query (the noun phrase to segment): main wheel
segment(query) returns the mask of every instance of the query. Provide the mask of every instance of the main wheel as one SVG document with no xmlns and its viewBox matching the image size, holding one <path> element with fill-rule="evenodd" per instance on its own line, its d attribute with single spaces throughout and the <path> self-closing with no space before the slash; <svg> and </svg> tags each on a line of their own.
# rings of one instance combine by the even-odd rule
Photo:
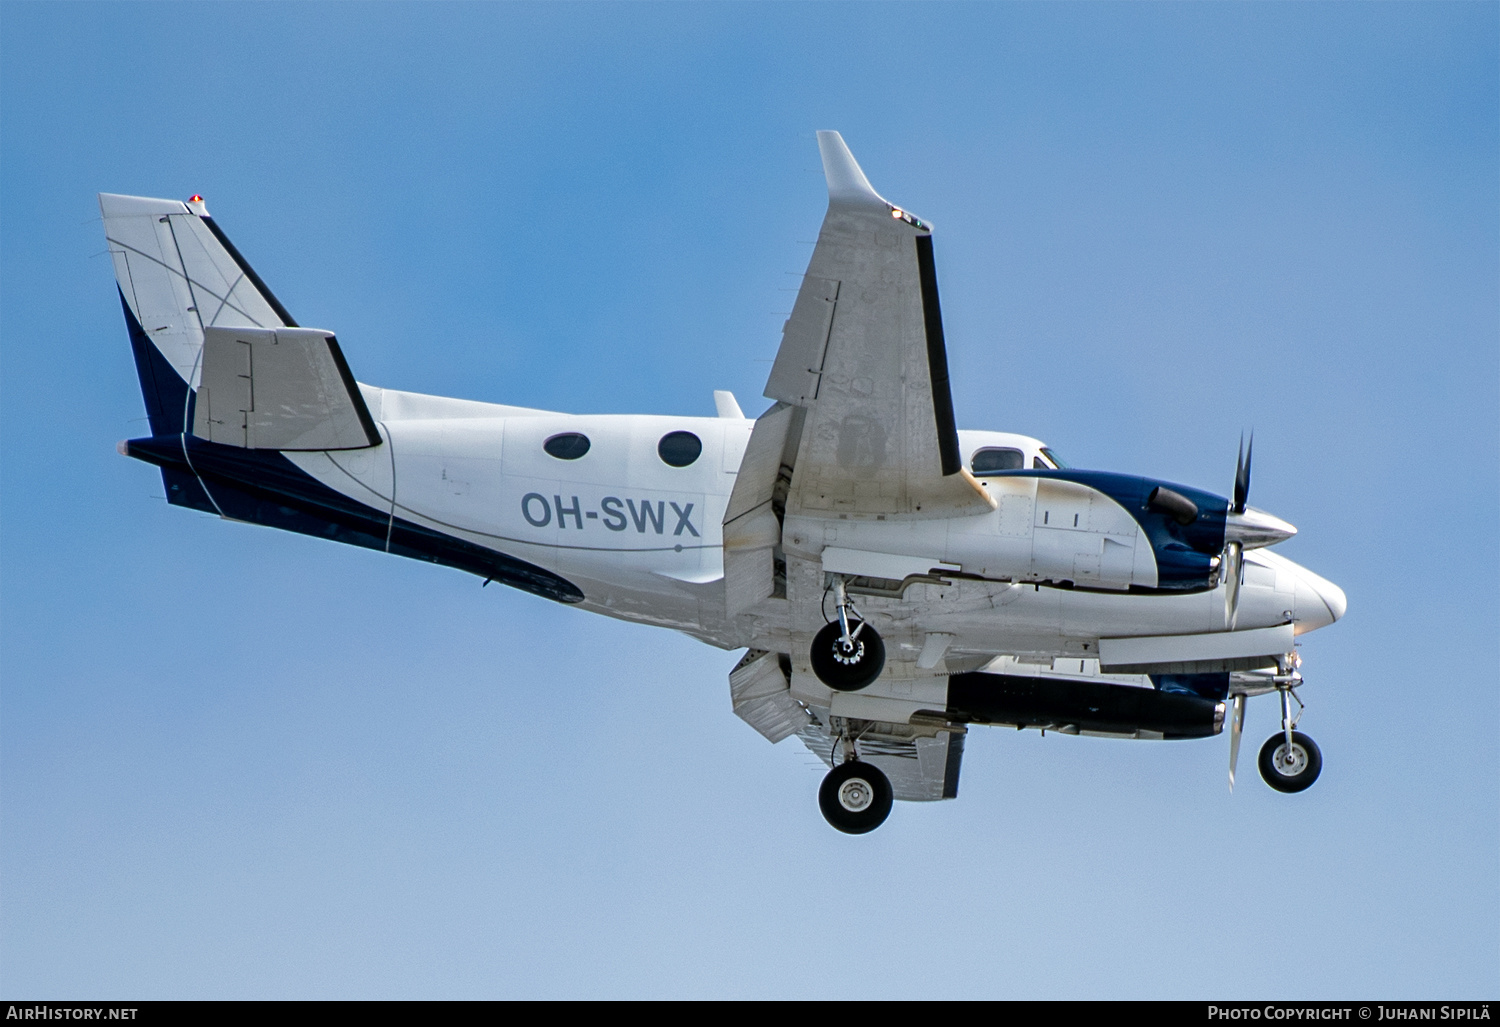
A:
<svg viewBox="0 0 1500 1027">
<path fill-rule="evenodd" d="M 1311 738 L 1294 730 L 1290 750 L 1286 743 L 1285 732 L 1279 732 L 1268 739 L 1260 750 L 1258 764 L 1261 775 L 1269 786 L 1284 793 L 1300 792 L 1311 786 L 1321 773 L 1322 760 L 1319 748 Z"/>
<path fill-rule="evenodd" d="M 844 833 L 861 834 L 874 830 L 887 819 L 893 804 L 893 792 L 888 778 L 875 766 L 859 761 L 848 761 L 834 768 L 825 777 L 819 791 L 819 804 L 823 814 L 831 826 Z"/>
<path fill-rule="evenodd" d="M 882 671 L 885 658 L 884 645 L 878 634 L 868 623 L 846 645 L 839 622 L 828 623 L 813 639 L 810 654 L 813 668 L 818 678 L 832 689 L 843 691 L 855 691 L 865 687 L 875 680 Z M 851 627 L 851 635 L 856 625 L 856 621 Z"/>
</svg>

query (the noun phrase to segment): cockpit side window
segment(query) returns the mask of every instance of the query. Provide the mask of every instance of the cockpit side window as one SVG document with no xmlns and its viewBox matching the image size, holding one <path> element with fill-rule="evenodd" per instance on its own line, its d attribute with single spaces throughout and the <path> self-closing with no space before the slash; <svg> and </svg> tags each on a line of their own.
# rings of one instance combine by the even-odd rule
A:
<svg viewBox="0 0 1500 1027">
<path fill-rule="evenodd" d="M 1044 462 L 1040 456 L 1034 456 L 1032 464 L 1033 469 L 1050 469 L 1049 465 Z"/>
<path fill-rule="evenodd" d="M 972 472 L 977 475 L 987 474 L 1005 471 L 1024 469 L 1025 465 L 1024 455 L 1021 450 L 1012 448 L 987 448 L 976 451 L 971 462 Z"/>
</svg>

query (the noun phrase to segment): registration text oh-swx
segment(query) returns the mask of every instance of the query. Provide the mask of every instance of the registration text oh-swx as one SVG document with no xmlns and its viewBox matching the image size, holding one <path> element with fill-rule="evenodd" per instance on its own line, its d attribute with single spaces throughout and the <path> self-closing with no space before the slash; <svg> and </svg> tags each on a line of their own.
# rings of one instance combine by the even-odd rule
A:
<svg viewBox="0 0 1500 1027">
<path fill-rule="evenodd" d="M 598 509 L 585 509 L 577 495 L 570 496 L 567 504 L 559 494 L 548 497 L 532 491 L 521 498 L 521 514 L 531 527 L 544 528 L 556 524 L 559 529 L 584 529 L 587 522 L 593 521 L 614 532 L 634 531 L 641 534 L 671 535 L 701 537 L 692 520 L 695 503 L 664 500 L 640 500 L 607 496 L 600 501 Z"/>
</svg>

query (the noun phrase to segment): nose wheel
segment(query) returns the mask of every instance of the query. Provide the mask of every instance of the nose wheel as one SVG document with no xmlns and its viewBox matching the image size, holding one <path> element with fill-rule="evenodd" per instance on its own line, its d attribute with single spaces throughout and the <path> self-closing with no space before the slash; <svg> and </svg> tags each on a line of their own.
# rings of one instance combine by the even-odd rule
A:
<svg viewBox="0 0 1500 1027">
<path fill-rule="evenodd" d="M 870 764 L 852 759 L 837 766 L 826 775 L 819 791 L 819 805 L 825 818 L 831 826 L 846 834 L 862 834 L 872 831 L 884 822 L 892 809 L 893 793 L 889 780 L 879 769 Z"/>
<path fill-rule="evenodd" d="M 1284 793 L 1300 792 L 1311 786 L 1321 773 L 1322 759 L 1319 748 L 1311 738 L 1300 732 L 1292 731 L 1290 744 L 1281 732 L 1267 739 L 1260 751 L 1258 764 L 1261 775 L 1269 786 Z"/>
<path fill-rule="evenodd" d="M 1295 793 L 1307 789 L 1317 780 L 1322 768 L 1322 755 L 1316 743 L 1308 736 L 1294 729 L 1301 714 L 1294 718 L 1291 713 L 1290 703 L 1295 697 L 1289 688 L 1281 688 L 1282 730 L 1268 739 L 1259 752 L 1258 766 L 1262 777 L 1271 788 L 1284 793 Z"/>
</svg>

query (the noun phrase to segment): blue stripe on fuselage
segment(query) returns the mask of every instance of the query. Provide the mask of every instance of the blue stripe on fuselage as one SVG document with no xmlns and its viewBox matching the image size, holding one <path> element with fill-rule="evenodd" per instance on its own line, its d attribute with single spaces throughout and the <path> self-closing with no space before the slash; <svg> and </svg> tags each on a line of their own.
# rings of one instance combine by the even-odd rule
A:
<svg viewBox="0 0 1500 1027">
<path fill-rule="evenodd" d="M 148 419 L 154 436 L 167 436 L 190 428 L 196 394 L 191 390 L 147 335 L 129 306 L 121 290 L 117 288 L 126 322 Z M 196 476 L 163 466 L 161 470 L 168 503 L 211 513 L 217 512 Z"/>
<path fill-rule="evenodd" d="M 202 440 L 191 435 L 171 434 L 128 441 L 128 455 L 203 483 L 223 516 L 449 566 L 559 602 L 575 603 L 584 599 L 583 593 L 571 582 L 543 568 L 399 518 L 392 519 L 388 510 L 377 510 L 326 487 L 278 452 L 243 449 Z"/>
<path fill-rule="evenodd" d="M 121 291 L 117 288 L 126 322 L 144 401 L 153 436 L 163 436 L 188 430 L 191 398 L 188 386 L 144 331 Z"/>
</svg>

